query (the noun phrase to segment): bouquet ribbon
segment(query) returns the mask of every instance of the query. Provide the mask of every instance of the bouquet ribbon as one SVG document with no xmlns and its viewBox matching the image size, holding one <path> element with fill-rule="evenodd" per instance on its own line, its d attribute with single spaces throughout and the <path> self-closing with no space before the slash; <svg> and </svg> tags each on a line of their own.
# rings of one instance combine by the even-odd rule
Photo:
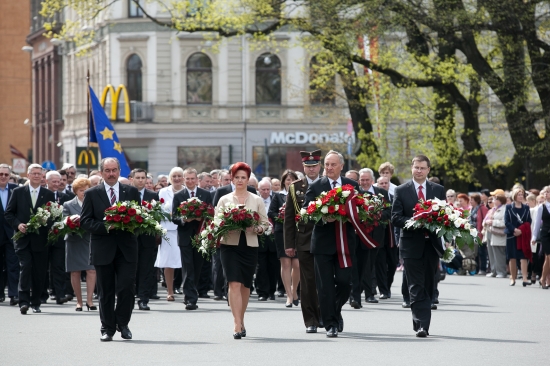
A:
<svg viewBox="0 0 550 366">
<path fill-rule="evenodd" d="M 362 242 L 369 248 L 377 248 L 380 244 L 371 237 L 366 228 L 361 223 L 357 211 L 357 205 L 353 199 L 354 195 L 349 195 L 346 201 L 346 216 L 349 220 Z M 346 232 L 346 222 L 337 221 L 336 240 L 337 238 L 337 251 L 340 267 L 341 268 L 346 268 L 351 267 L 352 264 L 351 259 Z"/>
</svg>

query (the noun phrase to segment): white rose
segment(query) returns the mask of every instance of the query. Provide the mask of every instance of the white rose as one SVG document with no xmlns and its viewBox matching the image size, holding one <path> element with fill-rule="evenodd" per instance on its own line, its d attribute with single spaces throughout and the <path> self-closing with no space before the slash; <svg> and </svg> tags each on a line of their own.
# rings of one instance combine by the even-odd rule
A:
<svg viewBox="0 0 550 366">
<path fill-rule="evenodd" d="M 321 206 L 322 205 L 322 201 L 320 200 L 316 200 L 315 202 L 316 206 Z"/>
<path fill-rule="evenodd" d="M 339 205 L 336 205 L 334 206 L 336 211 L 339 209 Z"/>
<path fill-rule="evenodd" d="M 346 198 L 350 195 L 351 192 L 349 191 L 342 191 L 342 196 Z"/>
<path fill-rule="evenodd" d="M 445 209 L 445 213 L 448 215 L 452 214 L 453 211 L 451 207 L 446 207 Z"/>
<path fill-rule="evenodd" d="M 307 214 L 307 210 L 305 208 L 301 208 L 300 213 L 300 215 L 304 215 Z"/>
<path fill-rule="evenodd" d="M 136 209 L 136 214 L 141 215 L 142 211 L 138 209 Z"/>
<path fill-rule="evenodd" d="M 321 209 L 321 211 L 323 214 L 327 214 L 328 212 L 328 208 L 327 206 L 323 206 Z"/>
<path fill-rule="evenodd" d="M 454 221 L 455 228 L 456 226 L 458 229 L 461 225 L 461 224 L 460 220 L 458 220 Z"/>
<path fill-rule="evenodd" d="M 476 237 L 478 234 L 477 229 L 473 228 L 471 228 L 470 231 L 470 235 Z"/>
<path fill-rule="evenodd" d="M 467 223 L 464 225 L 464 229 L 469 230 L 470 230 L 471 226 L 469 223 Z"/>
<path fill-rule="evenodd" d="M 432 210 L 437 212 L 438 211 L 442 208 L 438 205 L 432 205 Z"/>
</svg>

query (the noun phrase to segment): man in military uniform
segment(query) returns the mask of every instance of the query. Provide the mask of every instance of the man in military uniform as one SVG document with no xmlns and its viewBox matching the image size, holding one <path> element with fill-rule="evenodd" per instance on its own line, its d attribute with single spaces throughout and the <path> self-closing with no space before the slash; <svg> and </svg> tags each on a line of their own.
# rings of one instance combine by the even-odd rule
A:
<svg viewBox="0 0 550 366">
<path fill-rule="evenodd" d="M 299 213 L 304 204 L 305 196 L 308 186 L 319 179 L 320 164 L 321 156 L 321 150 L 317 150 L 310 152 L 300 152 L 304 169 L 305 177 L 301 180 L 296 180 L 290 185 L 286 203 L 284 226 L 284 237 L 285 253 L 290 257 L 298 256 L 300 269 L 301 308 L 307 333 L 316 333 L 317 329 L 320 325 L 320 318 L 319 305 L 316 288 L 314 266 L 314 257 L 310 250 L 311 238 L 314 225 L 313 220 L 307 223 L 301 222 L 296 226 L 295 218 Z"/>
</svg>

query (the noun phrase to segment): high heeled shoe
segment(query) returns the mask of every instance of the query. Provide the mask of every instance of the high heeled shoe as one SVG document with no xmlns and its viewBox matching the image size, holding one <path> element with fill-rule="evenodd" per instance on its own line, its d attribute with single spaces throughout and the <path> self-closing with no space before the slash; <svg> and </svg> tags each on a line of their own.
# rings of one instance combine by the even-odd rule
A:
<svg viewBox="0 0 550 366">
<path fill-rule="evenodd" d="M 299 299 L 293 299 L 293 302 L 292 302 L 294 306 L 298 306 L 299 304 Z"/>
<path fill-rule="evenodd" d="M 515 282 L 516 284 L 515 280 L 514 280 L 510 282 L 510 286 L 515 286 Z"/>
<path fill-rule="evenodd" d="M 98 310 L 97 309 L 97 307 L 95 306 L 91 306 L 86 302 L 87 311 L 93 310 L 92 311 Z"/>
<path fill-rule="evenodd" d="M 288 308 L 292 308 L 292 302 L 290 303 L 285 303 L 285 307 Z"/>
<path fill-rule="evenodd" d="M 523 281 L 522 283 L 523 287 L 530 286 L 531 284 L 531 282 L 527 282 Z"/>
<path fill-rule="evenodd" d="M 241 332 L 235 332 L 237 333 L 233 333 L 233 338 L 236 339 L 241 339 L 242 337 L 242 336 Z"/>
<path fill-rule="evenodd" d="M 241 337 L 246 337 L 246 330 L 243 326 L 243 328 L 241 328 L 241 333 L 240 331 Z"/>
<path fill-rule="evenodd" d="M 78 306 L 78 304 L 75 309 L 75 311 L 81 311 L 79 312 L 83 311 L 82 306 Z"/>
</svg>

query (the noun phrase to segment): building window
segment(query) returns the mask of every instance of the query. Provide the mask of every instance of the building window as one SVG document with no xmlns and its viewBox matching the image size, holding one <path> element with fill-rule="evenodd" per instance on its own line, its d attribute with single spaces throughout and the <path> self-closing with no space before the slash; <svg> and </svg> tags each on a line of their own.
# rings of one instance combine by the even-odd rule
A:
<svg viewBox="0 0 550 366">
<path fill-rule="evenodd" d="M 335 105 L 335 77 L 330 70 L 324 70 L 324 66 L 328 66 L 326 62 L 319 62 L 316 57 L 313 57 L 310 62 L 309 73 L 309 87 L 310 105 Z"/>
<path fill-rule="evenodd" d="M 141 9 L 136 5 L 135 1 L 131 0 L 128 0 L 128 16 L 131 18 L 139 17 L 143 17 L 143 13 Z M 143 8 L 144 4 L 144 0 L 137 0 L 137 1 Z"/>
<path fill-rule="evenodd" d="M 302 162 L 300 156 L 300 151 L 312 151 L 320 148 L 314 145 L 301 145 L 287 146 L 269 146 L 267 155 L 264 146 L 253 146 L 253 173 L 259 177 L 263 177 L 268 176 L 274 178 L 280 178 L 285 169 L 290 169 L 297 171 L 303 171 Z"/>
<path fill-rule="evenodd" d="M 198 172 L 209 171 L 217 169 L 221 166 L 221 147 L 219 146 L 194 147 L 180 146 L 178 149 L 177 165 L 184 168 L 191 167 L 195 168 Z"/>
<path fill-rule="evenodd" d="M 187 104 L 212 104 L 212 64 L 210 59 L 205 53 L 196 53 L 190 56 L 187 62 Z"/>
<path fill-rule="evenodd" d="M 268 53 L 264 53 L 256 61 L 256 105 L 281 105 L 281 64 L 279 58 L 275 55 Z"/>
<path fill-rule="evenodd" d="M 126 67 L 127 75 L 127 82 L 126 86 L 129 94 L 129 99 L 133 101 L 142 101 L 142 63 L 140 58 L 137 54 L 133 54 L 128 58 Z"/>
<path fill-rule="evenodd" d="M 124 153 L 130 169 L 142 168 L 143 169 L 148 170 L 148 147 L 124 147 Z"/>
</svg>

